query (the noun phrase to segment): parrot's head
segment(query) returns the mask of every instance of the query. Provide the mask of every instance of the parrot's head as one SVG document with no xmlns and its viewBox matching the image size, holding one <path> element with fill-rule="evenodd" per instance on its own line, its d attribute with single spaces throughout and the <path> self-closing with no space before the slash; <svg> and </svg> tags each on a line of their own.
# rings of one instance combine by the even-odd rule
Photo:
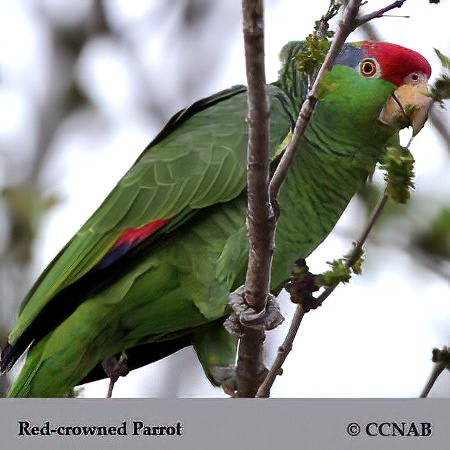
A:
<svg viewBox="0 0 450 450">
<path fill-rule="evenodd" d="M 413 135 L 417 134 L 426 122 L 431 101 L 427 93 L 428 89 L 427 84 L 431 74 L 431 66 L 423 56 L 412 50 L 395 44 L 380 42 L 364 41 L 356 43 L 346 44 L 336 59 L 335 64 L 351 67 L 364 78 L 371 79 L 380 79 L 390 83 L 395 86 L 395 90 L 388 99 L 380 113 L 379 120 L 383 123 L 389 125 L 397 124 L 401 127 L 411 125 L 413 129 Z"/>
</svg>

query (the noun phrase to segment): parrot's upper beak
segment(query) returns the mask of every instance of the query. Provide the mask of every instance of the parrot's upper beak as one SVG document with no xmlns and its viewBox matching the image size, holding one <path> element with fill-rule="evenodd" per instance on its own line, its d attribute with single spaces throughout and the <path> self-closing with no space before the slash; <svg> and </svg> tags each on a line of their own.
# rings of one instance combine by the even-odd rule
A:
<svg viewBox="0 0 450 450">
<path fill-rule="evenodd" d="M 413 128 L 413 136 L 416 136 L 423 127 L 428 117 L 428 114 L 433 100 L 427 95 L 428 91 L 427 78 L 424 74 L 415 74 L 410 80 L 405 80 L 404 84 L 398 87 L 386 103 L 381 112 L 379 118 L 381 122 L 390 125 L 399 125 L 403 128 L 409 126 Z"/>
</svg>

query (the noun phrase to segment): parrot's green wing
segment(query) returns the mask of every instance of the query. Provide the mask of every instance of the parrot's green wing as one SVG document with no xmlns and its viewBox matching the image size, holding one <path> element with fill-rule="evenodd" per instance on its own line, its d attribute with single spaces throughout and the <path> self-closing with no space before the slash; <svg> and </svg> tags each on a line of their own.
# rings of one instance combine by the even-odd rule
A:
<svg viewBox="0 0 450 450">
<path fill-rule="evenodd" d="M 15 343 L 50 301 L 55 302 L 55 296 L 84 277 L 95 268 L 102 268 L 121 257 L 121 249 L 115 251 L 115 247 L 126 231 L 142 228 L 154 222 L 158 225 L 152 235 L 144 236 L 146 241 L 157 239 L 159 244 L 166 234 L 170 234 L 199 211 L 212 205 L 229 201 L 242 193 L 246 185 L 246 155 L 247 141 L 246 104 L 246 87 L 236 86 L 195 103 L 188 108 L 177 113 L 141 155 L 133 166 L 92 216 L 55 258 L 40 277 L 23 303 L 20 316 L 10 336 L 10 342 Z M 272 86 L 267 89 L 272 103 L 271 148 L 275 152 L 289 133 L 292 121 L 286 110 L 286 96 L 277 88 Z M 57 300 L 67 304 L 59 306 L 65 317 L 84 299 L 80 298 L 71 306 L 68 300 Z M 46 332 L 58 323 L 50 320 Z M 28 336 L 24 341 L 24 347 L 30 343 Z M 128 247 L 139 244 L 139 239 Z"/>
</svg>

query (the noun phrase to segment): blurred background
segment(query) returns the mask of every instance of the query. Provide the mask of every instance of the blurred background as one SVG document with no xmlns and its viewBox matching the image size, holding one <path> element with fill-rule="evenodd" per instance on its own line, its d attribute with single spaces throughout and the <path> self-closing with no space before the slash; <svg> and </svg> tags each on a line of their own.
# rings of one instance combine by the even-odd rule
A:
<svg viewBox="0 0 450 450">
<path fill-rule="evenodd" d="M 197 99 L 232 85 L 246 82 L 241 30 L 240 1 L 220 0 L 77 0 L 0 0 L 0 347 L 4 344 L 22 299 L 38 275 L 90 215 L 171 115 Z M 271 393 L 276 397 L 415 397 L 420 393 L 432 369 L 431 350 L 450 344 L 450 163 L 449 112 L 436 106 L 431 119 L 410 148 L 416 159 L 416 190 L 407 206 L 391 205 L 370 238 L 363 275 L 338 288 L 321 309 L 311 312 L 304 320 L 293 349 Z M 358 31 L 349 40 L 376 39 L 399 43 L 422 53 L 434 67 L 434 77 L 441 72 L 433 47 L 450 54 L 449 2 L 431 6 L 426 0 L 409 0 L 404 7 Z M 226 395 L 208 384 L 192 349 L 188 349 L 120 379 L 115 388 L 114 397 L 221 397 Z M 267 80 L 274 81 L 278 73 L 278 52 L 287 41 L 304 39 L 327 8 L 328 0 L 304 3 L 294 0 L 266 0 L 266 48 Z M 343 256 L 358 235 L 382 187 L 382 176 L 377 174 L 373 184 L 356 196 L 332 234 L 308 260 L 313 273 L 327 269 L 326 261 Z M 294 308 L 283 294 L 279 300 L 287 319 L 284 325 L 269 334 L 265 353 L 268 365 L 285 333 Z M 80 396 L 105 397 L 107 389 L 106 380 L 85 386 Z M 441 376 L 430 396 L 450 396 L 450 373 Z M 368 1 L 365 12 L 390 4 L 384 1 Z M 7 390 L 9 378 L 0 378 L 0 396 Z"/>
</svg>

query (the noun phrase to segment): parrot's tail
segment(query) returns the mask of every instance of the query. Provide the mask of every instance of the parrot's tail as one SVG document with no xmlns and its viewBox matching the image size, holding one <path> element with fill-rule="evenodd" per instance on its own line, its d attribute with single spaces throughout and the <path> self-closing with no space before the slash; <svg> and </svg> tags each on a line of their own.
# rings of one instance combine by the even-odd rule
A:
<svg viewBox="0 0 450 450">
<path fill-rule="evenodd" d="M 119 349 L 105 346 L 106 341 L 97 342 L 84 338 L 80 327 L 72 333 L 71 345 L 67 345 L 66 341 L 51 333 L 38 343 L 32 346 L 29 350 L 24 364 L 8 395 L 10 397 L 75 397 L 76 386 L 108 377 L 101 362 L 107 356 L 120 355 Z M 171 340 L 140 345 L 126 349 L 127 363 L 128 370 L 133 370 L 152 363 L 178 351 L 183 348 L 192 344 L 190 335 L 183 335 Z M 104 347 L 112 349 L 105 355 Z M 92 333 L 87 335 L 92 337 Z"/>
<path fill-rule="evenodd" d="M 94 369 L 97 364 L 105 358 L 116 354 L 122 351 L 120 343 L 123 336 L 119 334 L 116 324 L 108 320 L 114 305 L 107 307 L 101 304 L 94 308 L 88 301 L 78 308 L 78 314 L 73 314 L 66 319 L 63 326 L 59 326 L 37 342 L 32 344 L 28 350 L 25 362 L 10 390 L 8 397 L 72 397 L 74 388 Z"/>
<path fill-rule="evenodd" d="M 7 397 L 36 397 L 40 398 L 47 397 L 75 397 L 73 387 L 73 375 L 69 373 L 60 367 L 56 368 L 50 358 L 46 358 L 46 339 L 44 339 L 29 350 L 24 364 L 20 371 L 18 377 L 13 383 Z"/>
</svg>

